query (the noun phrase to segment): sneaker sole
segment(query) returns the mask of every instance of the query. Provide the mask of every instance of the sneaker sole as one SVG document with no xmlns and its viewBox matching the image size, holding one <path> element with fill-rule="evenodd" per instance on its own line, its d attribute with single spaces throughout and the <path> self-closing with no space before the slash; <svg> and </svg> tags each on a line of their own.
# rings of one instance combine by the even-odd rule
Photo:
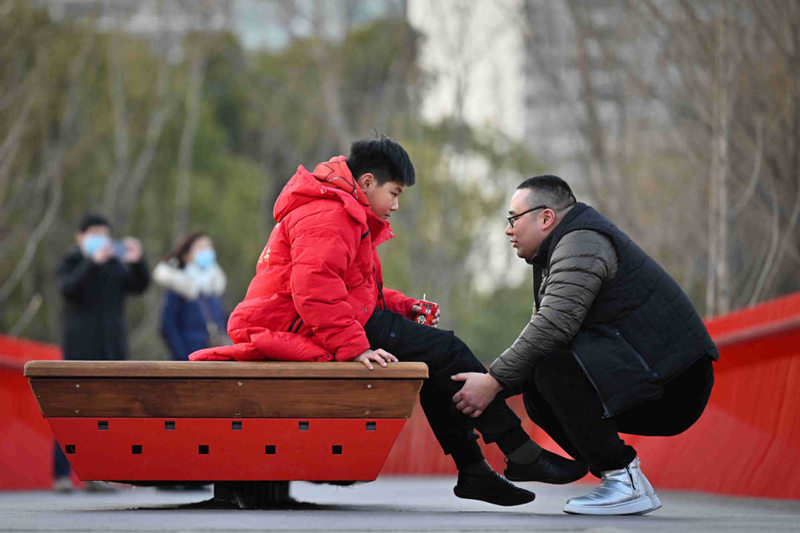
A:
<svg viewBox="0 0 800 533">
<path fill-rule="evenodd" d="M 585 505 L 565 504 L 563 511 L 568 514 L 589 515 L 643 515 L 661 508 L 661 503 L 657 495 L 649 496 L 644 495 L 634 500 L 611 505 Z"/>
</svg>

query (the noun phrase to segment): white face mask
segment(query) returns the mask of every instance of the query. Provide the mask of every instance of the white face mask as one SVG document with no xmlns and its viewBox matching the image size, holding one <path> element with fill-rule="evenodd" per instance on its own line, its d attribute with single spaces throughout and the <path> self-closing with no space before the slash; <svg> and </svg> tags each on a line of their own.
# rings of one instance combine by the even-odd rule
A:
<svg viewBox="0 0 800 533">
<path fill-rule="evenodd" d="M 105 235 L 89 234 L 83 240 L 82 246 L 84 253 L 88 256 L 92 256 L 99 250 L 107 246 L 110 241 L 109 237 Z"/>
</svg>

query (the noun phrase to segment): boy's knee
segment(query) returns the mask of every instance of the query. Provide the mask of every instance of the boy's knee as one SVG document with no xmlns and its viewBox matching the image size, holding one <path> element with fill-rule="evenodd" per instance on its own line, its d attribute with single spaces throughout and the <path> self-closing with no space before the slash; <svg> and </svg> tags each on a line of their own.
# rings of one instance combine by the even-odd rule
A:
<svg viewBox="0 0 800 533">
<path fill-rule="evenodd" d="M 463 371 L 486 373 L 487 371 L 486 367 L 478 360 L 469 348 L 461 339 L 453 335 L 450 350 L 451 357 L 460 360 L 468 369 Z"/>
</svg>

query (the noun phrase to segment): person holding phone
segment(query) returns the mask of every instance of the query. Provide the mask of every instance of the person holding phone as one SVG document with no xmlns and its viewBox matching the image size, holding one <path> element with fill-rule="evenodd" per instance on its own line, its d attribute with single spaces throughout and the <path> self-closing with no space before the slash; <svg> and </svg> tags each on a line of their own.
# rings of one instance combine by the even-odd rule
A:
<svg viewBox="0 0 800 533">
<path fill-rule="evenodd" d="M 146 290 L 150 279 L 140 241 L 132 236 L 116 242 L 111 239 L 111 225 L 106 217 L 95 214 L 87 214 L 81 219 L 75 237 L 75 246 L 62 261 L 57 271 L 57 284 L 64 302 L 63 315 L 62 351 L 64 360 L 125 360 L 127 352 L 124 318 L 124 301 L 128 294 L 140 294 Z M 56 470 L 56 489 L 69 490 L 69 465 L 57 449 Z"/>
<path fill-rule="evenodd" d="M 75 237 L 76 246 L 64 259 L 58 269 L 57 276 L 59 289 L 64 301 L 63 315 L 64 323 L 62 348 L 65 359 L 96 360 L 124 360 L 127 356 L 127 351 L 124 321 L 124 300 L 128 294 L 139 294 L 145 291 L 149 284 L 150 278 L 140 242 L 137 238 L 128 237 L 118 242 L 111 240 L 111 223 L 102 215 L 88 214 L 83 217 Z"/>
</svg>

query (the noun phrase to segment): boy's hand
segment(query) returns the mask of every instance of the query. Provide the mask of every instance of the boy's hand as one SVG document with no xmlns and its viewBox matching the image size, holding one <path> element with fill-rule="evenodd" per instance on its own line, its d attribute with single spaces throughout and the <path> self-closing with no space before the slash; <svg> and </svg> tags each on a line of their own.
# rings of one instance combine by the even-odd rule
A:
<svg viewBox="0 0 800 533">
<path fill-rule="evenodd" d="M 440 309 L 437 308 L 435 315 L 432 318 L 430 322 L 430 326 L 437 327 L 439 322 L 440 314 Z M 423 308 L 418 304 L 413 304 L 411 308 L 412 315 L 415 316 L 423 312 Z"/>
<path fill-rule="evenodd" d="M 367 350 L 352 360 L 362 362 L 368 369 L 373 370 L 373 366 L 371 362 L 372 361 L 378 362 L 381 366 L 386 367 L 389 362 L 397 362 L 398 360 L 395 356 L 382 349 L 378 349 L 374 350 Z"/>
</svg>

